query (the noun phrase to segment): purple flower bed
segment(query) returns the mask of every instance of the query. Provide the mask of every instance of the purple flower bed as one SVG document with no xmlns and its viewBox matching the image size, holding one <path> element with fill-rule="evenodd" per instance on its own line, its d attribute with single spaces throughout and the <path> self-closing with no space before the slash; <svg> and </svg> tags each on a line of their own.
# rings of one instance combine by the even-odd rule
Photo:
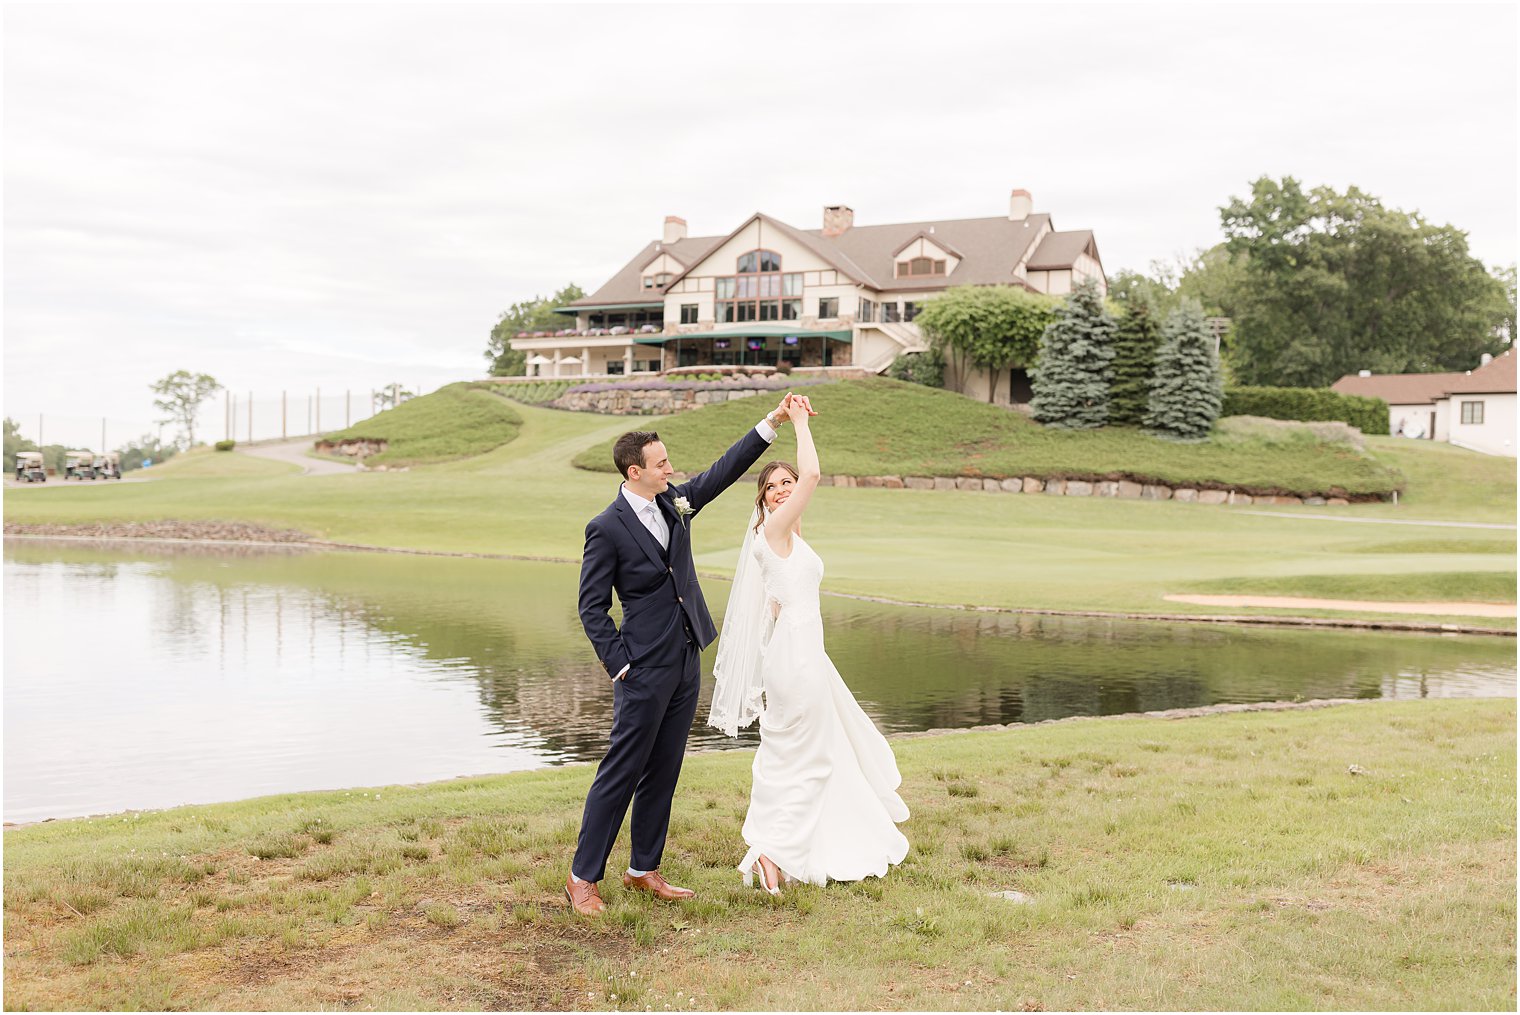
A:
<svg viewBox="0 0 1520 1015">
<path fill-rule="evenodd" d="M 595 382 L 576 385 L 567 389 L 565 394 L 580 393 L 599 393 L 617 391 L 701 390 L 772 390 L 793 389 L 826 383 L 829 378 L 813 378 L 793 380 L 783 375 L 778 377 L 764 378 L 731 378 L 715 381 L 677 380 L 654 379 L 641 381 L 635 380 L 620 382 Z"/>
</svg>

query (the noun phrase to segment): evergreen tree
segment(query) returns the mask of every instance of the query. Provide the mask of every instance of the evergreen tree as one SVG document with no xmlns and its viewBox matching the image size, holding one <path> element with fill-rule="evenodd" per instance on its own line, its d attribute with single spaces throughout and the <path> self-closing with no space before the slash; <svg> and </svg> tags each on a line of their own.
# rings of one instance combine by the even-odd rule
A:
<svg viewBox="0 0 1520 1015">
<path fill-rule="evenodd" d="M 1184 439 L 1202 439 L 1208 436 L 1213 422 L 1221 411 L 1223 393 L 1219 362 L 1214 347 L 1214 338 L 1206 322 L 1201 305 L 1196 300 L 1186 299 L 1167 319 L 1161 330 L 1162 344 L 1156 355 L 1155 371 L 1151 383 L 1145 425 L 1157 432 Z"/>
<path fill-rule="evenodd" d="M 1123 304 L 1124 310 L 1117 323 L 1112 370 L 1109 423 L 1136 425 L 1141 423 L 1147 410 L 1151 380 L 1160 339 L 1160 324 L 1151 300 L 1143 293 L 1135 292 Z"/>
<path fill-rule="evenodd" d="M 1110 365 L 1114 355 L 1115 322 L 1106 310 L 1095 279 L 1084 282 L 1071 293 L 1060 309 L 1056 320 L 1046 327 L 1041 339 L 1037 366 L 1031 371 L 1033 392 L 1031 403 L 1035 420 L 1048 425 L 1075 428 L 1093 428 L 1105 424 L 1109 414 Z"/>
</svg>

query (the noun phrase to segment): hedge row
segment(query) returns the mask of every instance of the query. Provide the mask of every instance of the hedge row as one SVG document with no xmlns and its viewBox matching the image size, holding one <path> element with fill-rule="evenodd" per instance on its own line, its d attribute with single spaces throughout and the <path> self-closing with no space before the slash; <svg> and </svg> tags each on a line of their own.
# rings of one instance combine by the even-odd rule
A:
<svg viewBox="0 0 1520 1015">
<path fill-rule="evenodd" d="M 1221 414 L 1225 416 L 1249 415 L 1288 420 L 1311 421 L 1339 421 L 1355 427 L 1370 435 L 1389 435 L 1389 407 L 1385 401 L 1378 398 L 1340 394 L 1329 389 L 1268 387 L 1235 387 L 1226 390 Z"/>
</svg>

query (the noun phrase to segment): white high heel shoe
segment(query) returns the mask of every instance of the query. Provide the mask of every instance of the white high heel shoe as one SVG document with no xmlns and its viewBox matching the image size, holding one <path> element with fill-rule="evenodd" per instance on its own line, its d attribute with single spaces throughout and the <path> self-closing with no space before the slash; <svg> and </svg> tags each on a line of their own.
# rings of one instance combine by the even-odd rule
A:
<svg viewBox="0 0 1520 1015">
<path fill-rule="evenodd" d="M 778 896 L 782 894 L 780 886 L 772 886 L 766 882 L 763 865 L 757 860 L 743 876 L 743 881 L 746 888 L 754 887 L 758 877 L 758 886 L 764 889 L 772 896 Z"/>
</svg>

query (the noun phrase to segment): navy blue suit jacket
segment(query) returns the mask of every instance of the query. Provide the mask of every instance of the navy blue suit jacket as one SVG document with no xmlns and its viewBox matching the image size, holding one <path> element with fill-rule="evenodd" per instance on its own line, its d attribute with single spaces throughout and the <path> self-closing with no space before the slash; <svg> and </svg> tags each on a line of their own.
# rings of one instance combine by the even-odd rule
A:
<svg viewBox="0 0 1520 1015">
<path fill-rule="evenodd" d="M 707 470 L 680 485 L 672 485 L 655 499 L 671 531 L 668 550 L 663 549 L 619 492 L 612 504 L 587 524 L 579 590 L 579 614 L 586 633 L 609 676 L 614 677 L 625 667 L 674 666 L 680 663 L 686 640 L 683 619 L 703 649 L 718 635 L 698 582 L 691 550 L 689 525 L 705 506 L 742 476 L 770 445 L 753 428 Z M 610 613 L 614 589 L 624 612 L 621 630 L 613 622 Z M 686 497 L 692 513 L 680 518 L 673 503 L 678 497 Z"/>
</svg>

